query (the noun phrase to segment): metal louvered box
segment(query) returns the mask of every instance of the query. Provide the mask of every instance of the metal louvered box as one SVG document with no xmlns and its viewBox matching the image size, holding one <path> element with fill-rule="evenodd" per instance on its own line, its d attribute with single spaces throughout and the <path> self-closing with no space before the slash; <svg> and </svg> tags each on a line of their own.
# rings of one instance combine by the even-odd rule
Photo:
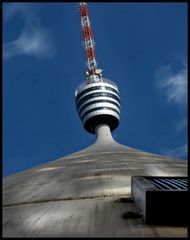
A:
<svg viewBox="0 0 190 240">
<path fill-rule="evenodd" d="M 167 177 L 161 176 L 163 177 L 145 176 L 132 176 L 131 187 L 131 192 L 132 196 L 142 212 L 144 220 L 147 224 L 176 225 L 187 225 L 187 213 L 188 209 L 187 200 L 187 188 L 188 190 L 187 181 L 187 177 Z"/>
</svg>

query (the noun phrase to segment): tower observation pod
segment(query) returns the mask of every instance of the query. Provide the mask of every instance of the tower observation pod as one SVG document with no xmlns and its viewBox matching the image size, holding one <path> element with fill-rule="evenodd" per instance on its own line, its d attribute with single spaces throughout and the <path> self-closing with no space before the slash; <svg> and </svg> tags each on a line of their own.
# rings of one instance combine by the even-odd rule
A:
<svg viewBox="0 0 190 240">
<path fill-rule="evenodd" d="M 80 118 L 83 124 L 85 129 L 90 133 L 96 133 L 96 127 L 100 125 L 104 124 L 109 126 L 111 131 L 117 128 L 120 118 L 120 98 L 118 89 L 115 83 L 109 80 L 102 77 L 102 70 L 97 67 L 94 48 L 94 38 L 89 18 L 89 13 L 87 3 L 81 1 L 79 4 L 80 11 L 80 15 L 82 30 L 82 36 L 86 54 L 88 71 L 87 69 L 86 74 L 86 81 L 81 84 L 76 90 L 75 93 L 76 107 Z"/>
</svg>

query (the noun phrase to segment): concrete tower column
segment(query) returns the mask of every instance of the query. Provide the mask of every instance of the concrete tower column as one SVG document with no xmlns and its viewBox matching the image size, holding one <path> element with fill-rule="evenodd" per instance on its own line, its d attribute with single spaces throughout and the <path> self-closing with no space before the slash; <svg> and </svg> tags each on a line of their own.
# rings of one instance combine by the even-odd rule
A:
<svg viewBox="0 0 190 240">
<path fill-rule="evenodd" d="M 94 144 L 101 144 L 105 145 L 115 142 L 113 138 L 111 133 L 110 128 L 107 124 L 102 124 L 98 125 L 95 129 L 96 137 L 96 143 Z"/>
</svg>

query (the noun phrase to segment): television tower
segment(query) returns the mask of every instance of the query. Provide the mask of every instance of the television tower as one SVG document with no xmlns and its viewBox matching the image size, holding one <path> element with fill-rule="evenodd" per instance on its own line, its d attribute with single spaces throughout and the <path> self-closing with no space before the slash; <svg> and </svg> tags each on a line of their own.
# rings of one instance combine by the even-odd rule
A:
<svg viewBox="0 0 190 240">
<path fill-rule="evenodd" d="M 89 133 L 98 134 L 98 129 L 102 131 L 103 129 L 107 132 L 112 131 L 117 128 L 120 118 L 120 98 L 118 89 L 116 85 L 111 81 L 102 77 L 102 69 L 97 68 L 97 64 L 95 54 L 95 45 L 94 36 L 90 22 L 89 16 L 88 5 L 84 2 L 80 2 L 79 5 L 80 11 L 80 15 L 82 30 L 82 35 L 87 61 L 87 65 L 88 69 L 86 72 L 86 81 L 81 84 L 77 89 L 75 93 L 76 101 L 76 107 L 81 120 L 85 128 Z M 100 129 L 100 125 L 102 126 Z"/>
<path fill-rule="evenodd" d="M 77 89 L 75 93 L 77 110 L 84 127 L 89 133 L 96 134 L 96 139 L 95 143 L 81 150 L 60 158 L 34 167 L 3 178 L 3 237 L 45 237 L 62 237 L 79 237 L 83 238 L 96 237 L 130 237 L 146 238 L 153 237 L 187 237 L 187 227 L 172 225 L 166 226 L 159 223 L 154 226 L 146 224 L 135 200 L 140 200 L 144 213 L 144 206 L 153 214 L 157 208 L 162 220 L 166 220 L 164 213 L 168 214 L 169 211 L 163 200 L 169 193 L 165 192 L 159 199 L 158 195 L 150 195 L 157 197 L 158 208 L 152 200 L 148 202 L 144 190 L 151 185 L 151 194 L 159 193 L 160 189 L 152 190 L 156 183 L 161 189 L 161 194 L 171 186 L 175 187 L 173 194 L 178 194 L 177 189 L 182 188 L 182 195 L 186 186 L 187 162 L 147 152 L 117 143 L 112 137 L 111 132 L 118 126 L 120 117 L 120 100 L 118 88 L 114 83 L 102 77 L 101 69 L 97 68 L 94 46 L 94 39 L 89 17 L 87 3 L 81 2 L 79 5 L 83 39 L 87 60 L 86 80 Z M 185 204 L 180 194 L 178 198 L 173 197 L 167 203 L 175 208 L 172 217 L 183 220 L 186 209 L 182 208 Z M 141 177 L 135 181 L 131 181 L 134 176 Z M 184 215 L 178 218 L 177 212 Z M 166 177 L 161 179 L 157 177 Z"/>
</svg>

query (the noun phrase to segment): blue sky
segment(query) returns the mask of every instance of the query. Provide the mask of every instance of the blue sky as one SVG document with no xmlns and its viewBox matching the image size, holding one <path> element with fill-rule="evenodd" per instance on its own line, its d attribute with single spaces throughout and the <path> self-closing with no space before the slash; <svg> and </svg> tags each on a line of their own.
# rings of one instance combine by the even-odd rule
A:
<svg viewBox="0 0 190 240">
<path fill-rule="evenodd" d="M 74 94 L 75 90 L 85 78 L 86 61 L 81 39 L 81 27 L 77 3 L 3 3 L 3 176 L 9 175 L 43 163 L 48 162 L 82 149 L 95 142 L 95 137 L 84 130 L 76 111 Z M 121 144 L 158 154 L 175 157 L 181 159 L 187 159 L 187 3 L 89 3 L 90 17 L 95 37 L 98 67 L 104 69 L 103 76 L 115 82 L 119 88 L 121 99 L 121 118 L 119 127 L 113 132 L 114 138 Z"/>
</svg>

